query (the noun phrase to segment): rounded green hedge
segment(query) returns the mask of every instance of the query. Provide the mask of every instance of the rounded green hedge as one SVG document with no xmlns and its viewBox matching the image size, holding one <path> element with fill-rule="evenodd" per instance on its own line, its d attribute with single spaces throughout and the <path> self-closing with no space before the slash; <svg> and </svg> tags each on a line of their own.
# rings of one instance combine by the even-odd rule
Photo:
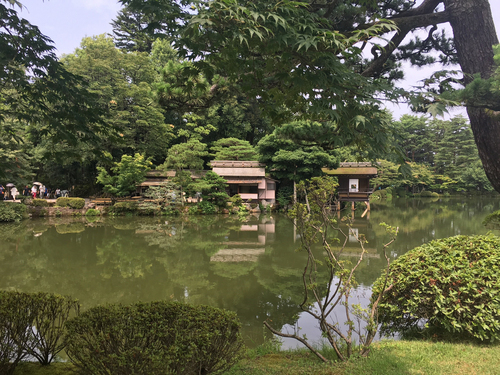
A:
<svg viewBox="0 0 500 375">
<path fill-rule="evenodd" d="M 82 209 L 85 205 L 85 200 L 84 198 L 68 197 L 58 197 L 56 201 L 56 206 L 59 207 L 68 207 L 74 209 Z"/>
<path fill-rule="evenodd" d="M 239 332 L 240 324 L 235 313 L 207 306 L 196 306 L 163 301 L 147 303 L 137 303 L 129 306 L 113 305 L 94 307 L 67 323 L 66 351 L 70 359 L 82 374 L 102 375 L 115 374 L 146 374 L 151 375 L 162 374 L 208 374 L 226 370 L 238 360 L 242 349 L 242 344 Z"/>
<path fill-rule="evenodd" d="M 388 284 L 393 286 L 383 298 L 379 306 L 379 319 L 382 324 L 382 332 L 407 334 L 443 331 L 463 337 L 489 341 L 500 340 L 500 238 L 493 235 L 479 236 L 459 236 L 436 240 L 412 250 L 394 261 L 390 267 Z M 373 285 L 373 295 L 378 295 L 384 281 L 382 276 Z"/>
</svg>

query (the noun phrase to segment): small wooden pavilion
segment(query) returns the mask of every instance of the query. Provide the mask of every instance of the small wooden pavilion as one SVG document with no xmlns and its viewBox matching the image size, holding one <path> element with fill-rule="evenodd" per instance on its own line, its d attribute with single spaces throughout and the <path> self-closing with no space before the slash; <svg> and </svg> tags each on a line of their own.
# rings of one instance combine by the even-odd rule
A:
<svg viewBox="0 0 500 375">
<path fill-rule="evenodd" d="M 377 167 L 370 162 L 345 162 L 340 164 L 339 168 L 334 170 L 324 169 L 323 171 L 328 174 L 337 176 L 339 184 L 338 193 L 339 195 L 338 202 L 352 202 L 361 201 L 366 203 L 368 209 L 369 211 L 369 198 L 373 191 L 370 187 L 370 178 L 373 178 L 377 176 Z"/>
</svg>

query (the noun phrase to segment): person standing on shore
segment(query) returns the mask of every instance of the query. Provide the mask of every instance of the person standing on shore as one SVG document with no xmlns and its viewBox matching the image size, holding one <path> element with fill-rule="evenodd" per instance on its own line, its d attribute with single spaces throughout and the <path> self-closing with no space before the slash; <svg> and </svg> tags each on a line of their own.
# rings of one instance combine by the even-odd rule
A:
<svg viewBox="0 0 500 375">
<path fill-rule="evenodd" d="M 34 200 L 37 196 L 37 186 L 35 185 L 33 185 L 31 189 L 31 193 Z"/>
</svg>

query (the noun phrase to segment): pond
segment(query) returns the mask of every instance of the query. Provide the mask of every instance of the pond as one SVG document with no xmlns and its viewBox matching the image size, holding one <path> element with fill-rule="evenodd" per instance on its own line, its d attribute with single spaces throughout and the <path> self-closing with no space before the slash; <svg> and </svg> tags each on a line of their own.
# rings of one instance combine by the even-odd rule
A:
<svg viewBox="0 0 500 375">
<path fill-rule="evenodd" d="M 112 218 L 51 218 L 26 220 L 20 224 L 0 224 L 0 289 L 30 292 L 42 291 L 74 296 L 79 299 L 84 309 L 104 303 L 131 303 L 137 301 L 173 300 L 210 305 L 235 311 L 242 322 L 244 339 L 249 346 L 256 346 L 264 341 L 263 320 L 270 319 L 274 327 L 289 330 L 297 324 L 310 339 L 320 339 L 314 323 L 303 316 L 297 320 L 303 296 L 301 280 L 305 253 L 294 251 L 301 245 L 291 222 L 282 214 L 249 216 L 244 222 L 233 216 L 202 216 L 146 218 L 138 217 Z M 384 230 L 378 223 L 385 222 L 401 229 L 396 243 L 388 250 L 392 259 L 430 240 L 461 234 L 484 234 L 489 231 L 481 223 L 486 215 L 500 208 L 500 199 L 491 197 L 465 198 L 403 199 L 373 205 L 370 214 L 361 219 L 362 209 L 355 212 L 353 230 L 366 236 L 368 253 L 356 275 L 361 291 L 367 291 L 380 273 L 385 261 L 383 256 Z M 358 244 L 350 240 L 344 256 L 354 259 L 359 253 Z M 295 346 L 295 343 L 285 342 L 285 346 Z"/>
</svg>

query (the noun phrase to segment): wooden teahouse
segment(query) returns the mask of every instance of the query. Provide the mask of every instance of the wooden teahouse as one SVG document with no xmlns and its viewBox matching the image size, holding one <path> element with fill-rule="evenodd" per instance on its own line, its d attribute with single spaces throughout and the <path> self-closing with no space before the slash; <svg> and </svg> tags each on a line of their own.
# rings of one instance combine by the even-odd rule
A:
<svg viewBox="0 0 500 375">
<path fill-rule="evenodd" d="M 366 203 L 369 210 L 369 198 L 373 191 L 370 187 L 370 178 L 373 178 L 377 176 L 377 168 L 371 162 L 345 162 L 340 164 L 339 168 L 334 170 L 324 169 L 324 172 L 330 175 L 334 175 L 338 177 L 339 186 L 338 191 L 339 196 L 338 198 L 339 202 L 354 202 L 361 201 Z"/>
</svg>

